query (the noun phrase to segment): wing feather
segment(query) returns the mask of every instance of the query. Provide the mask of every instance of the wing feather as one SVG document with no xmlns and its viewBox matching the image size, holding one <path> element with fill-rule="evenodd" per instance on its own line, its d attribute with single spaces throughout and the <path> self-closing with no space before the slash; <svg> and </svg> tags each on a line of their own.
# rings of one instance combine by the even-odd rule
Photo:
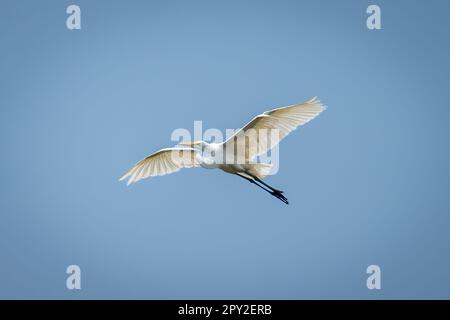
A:
<svg viewBox="0 0 450 320">
<path fill-rule="evenodd" d="M 167 148 L 158 151 L 139 161 L 118 180 L 121 181 L 128 178 L 127 185 L 151 176 L 158 176 L 172 173 L 178 171 L 182 168 L 187 168 L 196 167 L 200 165 L 196 157 L 196 150 L 192 148 Z"/>
<path fill-rule="evenodd" d="M 246 143 L 244 149 L 238 148 L 238 154 L 244 152 L 246 161 L 252 161 L 256 157 L 267 152 L 278 144 L 281 140 L 298 127 L 305 124 L 313 119 L 327 108 L 316 98 L 312 99 L 302 103 L 274 109 L 263 113 L 254 118 L 242 128 L 224 142 L 227 150 L 234 150 L 234 144 L 236 144 L 237 139 L 252 131 L 256 139 L 252 141 L 257 143 Z M 278 136 L 273 142 L 270 138 L 270 130 L 278 130 Z M 263 134 L 262 129 L 266 129 L 268 134 Z"/>
</svg>

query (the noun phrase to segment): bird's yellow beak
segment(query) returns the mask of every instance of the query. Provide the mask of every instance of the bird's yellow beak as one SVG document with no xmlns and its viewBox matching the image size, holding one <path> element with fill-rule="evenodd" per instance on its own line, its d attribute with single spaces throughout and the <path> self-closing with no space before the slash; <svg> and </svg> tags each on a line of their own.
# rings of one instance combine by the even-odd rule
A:
<svg viewBox="0 0 450 320">
<path fill-rule="evenodd" d="M 201 141 L 186 141 L 179 143 L 180 146 L 195 147 L 193 146 L 197 145 L 201 144 Z"/>
</svg>

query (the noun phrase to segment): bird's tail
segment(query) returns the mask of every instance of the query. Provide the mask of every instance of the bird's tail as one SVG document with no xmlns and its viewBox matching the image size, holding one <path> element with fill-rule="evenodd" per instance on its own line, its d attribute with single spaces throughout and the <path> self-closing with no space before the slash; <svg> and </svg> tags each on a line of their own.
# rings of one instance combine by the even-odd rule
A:
<svg viewBox="0 0 450 320">
<path fill-rule="evenodd" d="M 272 164 L 261 163 L 258 163 L 254 164 L 249 164 L 247 170 L 251 175 L 261 179 L 265 178 L 270 173 L 272 168 Z"/>
</svg>

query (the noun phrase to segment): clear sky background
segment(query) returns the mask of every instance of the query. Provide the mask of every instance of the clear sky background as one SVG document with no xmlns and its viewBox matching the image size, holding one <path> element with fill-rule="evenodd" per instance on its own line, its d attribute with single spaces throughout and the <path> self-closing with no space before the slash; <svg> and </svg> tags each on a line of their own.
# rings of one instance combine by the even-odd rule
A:
<svg viewBox="0 0 450 320">
<path fill-rule="evenodd" d="M 167 299 L 229 298 L 278 299 L 321 298 L 450 298 L 450 118 L 449 57 L 450 3 L 446 1 L 78 1 L 0 1 L 0 19 L 0 298 L 150 298 Z M 139 159 L 160 148 L 173 145 L 169 138 L 174 128 L 192 129 L 194 120 L 202 120 L 205 128 L 237 128 L 265 110 L 306 100 L 317 95 L 329 108 L 323 114 L 285 139 L 280 146 L 280 171 L 266 181 L 284 191 L 292 204 L 288 206 L 241 179 L 214 170 L 192 169 L 143 181 L 129 187 L 116 180 Z M 66 6 L 77 3 L 82 9 L 82 30 L 69 32 L 66 27 Z M 66 267 L 72 263 L 82 267 L 82 290 L 66 290 Z M 366 267 L 374 263 L 382 267 L 382 290 L 366 289 Z M 378 4 L 382 11 L 382 31 L 366 29 L 367 5 Z"/>
</svg>

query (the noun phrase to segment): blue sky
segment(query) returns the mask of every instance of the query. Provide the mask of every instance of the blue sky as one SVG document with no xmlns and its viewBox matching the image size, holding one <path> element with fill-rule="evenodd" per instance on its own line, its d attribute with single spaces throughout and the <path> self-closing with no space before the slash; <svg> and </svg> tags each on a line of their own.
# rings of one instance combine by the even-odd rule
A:
<svg viewBox="0 0 450 320">
<path fill-rule="evenodd" d="M 0 145 L 2 150 L 0 197 L 0 298 L 127 298 L 150 299 L 247 298 L 251 299 L 352 298 L 450 298 L 450 196 L 450 155 L 448 145 L 450 115 L 448 82 L 450 47 L 448 39 L 448 1 L 319 1 L 2 1 L 0 16 Z M 205 128 L 237 128 L 265 110 L 306 100 L 316 95 L 329 107 L 326 112 L 285 139 L 280 146 L 280 171 L 266 181 L 285 191 L 291 205 L 287 206 L 241 179 L 216 171 L 194 169 L 143 181 L 129 187 L 116 181 L 130 165 L 153 151 L 172 145 L 169 137 L 175 128 L 193 128 L 193 120 L 202 120 Z M 69 31 L 66 27 L 66 6 L 75 3 L 82 8 L 82 30 Z M 66 269 L 69 264 L 78 264 L 82 271 L 82 290 L 66 290 Z M 382 290 L 366 289 L 366 268 L 373 263 L 382 267 Z M 367 5 L 378 4 L 382 12 L 382 30 L 371 31 L 366 28 Z"/>
</svg>

